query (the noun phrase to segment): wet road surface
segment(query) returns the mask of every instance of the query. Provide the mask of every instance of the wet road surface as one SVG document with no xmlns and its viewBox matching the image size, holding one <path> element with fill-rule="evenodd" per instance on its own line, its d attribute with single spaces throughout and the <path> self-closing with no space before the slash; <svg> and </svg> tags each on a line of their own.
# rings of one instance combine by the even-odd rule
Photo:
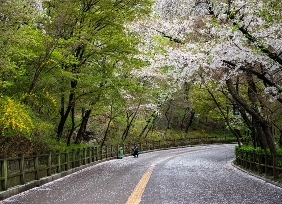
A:
<svg viewBox="0 0 282 204">
<path fill-rule="evenodd" d="M 9 203 L 18 204 L 115 204 L 131 204 L 135 203 L 146 204 L 218 204 L 242 204 L 244 203 L 249 204 L 253 203 L 258 204 L 282 204 L 282 188 L 273 185 L 243 172 L 232 166 L 235 145 L 222 145 L 215 145 L 188 147 L 184 148 L 165 150 L 141 154 L 136 158 L 130 156 L 122 159 L 116 159 L 98 164 L 52 182 L 1 201 L 0 204 L 5 204 Z"/>
</svg>

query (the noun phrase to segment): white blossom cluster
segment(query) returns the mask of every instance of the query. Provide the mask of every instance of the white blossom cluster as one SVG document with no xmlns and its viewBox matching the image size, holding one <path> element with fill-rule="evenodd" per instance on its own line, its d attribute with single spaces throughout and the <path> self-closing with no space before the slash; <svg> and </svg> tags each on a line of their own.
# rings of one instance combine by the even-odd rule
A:
<svg viewBox="0 0 282 204">
<path fill-rule="evenodd" d="M 167 71 L 166 75 L 158 75 L 162 77 L 174 78 L 171 82 L 177 81 L 181 84 L 186 81 L 197 71 L 201 68 L 217 70 L 228 67 L 223 63 L 224 59 L 237 65 L 227 74 L 223 75 L 222 80 L 226 80 L 226 78 L 240 73 L 239 68 L 247 65 L 252 66 L 259 64 L 267 71 L 272 72 L 276 70 L 281 69 L 281 65 L 273 60 L 265 53 L 260 49 L 263 47 L 267 49 L 272 53 L 281 54 L 282 50 L 281 25 L 281 14 L 272 5 L 278 1 L 272 0 L 268 1 L 256 0 L 245 1 L 241 0 L 230 1 L 224 0 L 220 1 L 180 0 L 156 0 L 153 14 L 146 21 L 141 20 L 131 25 L 131 29 L 141 34 L 145 43 L 141 45 L 143 53 L 142 58 L 150 62 L 150 71 L 158 70 L 158 68 L 166 66 L 172 68 Z M 159 42 L 154 41 L 156 36 L 161 36 L 172 43 L 162 44 L 161 52 L 156 47 L 160 47 Z M 254 40 L 253 42 L 238 28 L 245 29 Z"/>
</svg>

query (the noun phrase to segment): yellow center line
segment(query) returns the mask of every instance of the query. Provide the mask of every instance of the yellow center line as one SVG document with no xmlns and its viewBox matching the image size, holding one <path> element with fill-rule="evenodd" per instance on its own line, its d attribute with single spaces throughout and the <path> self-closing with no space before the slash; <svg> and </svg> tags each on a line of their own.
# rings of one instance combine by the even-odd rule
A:
<svg viewBox="0 0 282 204">
<path fill-rule="evenodd" d="M 156 165 L 168 159 L 184 154 L 190 153 L 192 152 L 185 152 L 183 153 L 182 153 L 170 156 L 160 160 L 150 165 L 150 166 L 143 175 L 139 182 L 136 186 L 135 188 L 128 199 L 126 203 L 127 204 L 139 204 L 141 200 L 142 195 L 144 191 L 152 173 Z M 201 152 L 203 150 L 195 150 L 197 151 L 193 151 L 193 153 L 197 152 Z M 208 150 L 213 148 L 207 148 L 204 150 Z"/>
<path fill-rule="evenodd" d="M 175 155 L 173 156 L 167 157 L 152 164 L 150 166 L 147 170 L 143 175 L 139 182 L 136 186 L 135 188 L 128 199 L 126 203 L 127 204 L 139 204 L 141 200 L 142 195 L 149 180 L 155 166 L 160 163 L 168 159 L 177 156 Z"/>
</svg>

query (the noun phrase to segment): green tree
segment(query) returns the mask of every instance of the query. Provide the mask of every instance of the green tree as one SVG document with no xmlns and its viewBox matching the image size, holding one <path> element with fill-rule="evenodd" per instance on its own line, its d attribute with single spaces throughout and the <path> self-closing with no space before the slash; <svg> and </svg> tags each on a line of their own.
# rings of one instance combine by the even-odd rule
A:
<svg viewBox="0 0 282 204">
<path fill-rule="evenodd" d="M 0 24 L 0 41 L 1 47 L 0 51 L 1 55 L 0 64 L 0 94 L 2 98 L 0 102 L 1 104 L 4 121 L 14 121 L 11 129 L 15 129 L 12 127 L 20 127 L 23 119 L 27 121 L 27 124 L 34 124 L 28 127 L 28 134 L 32 134 L 36 129 L 35 119 L 36 115 L 31 111 L 26 110 L 38 110 L 35 106 L 30 106 L 31 104 L 26 102 L 27 96 L 42 96 L 48 101 L 53 99 L 44 91 L 40 90 L 36 93 L 29 91 L 31 75 L 30 74 L 31 71 L 37 63 L 42 63 L 37 60 L 42 56 L 43 45 L 40 44 L 42 40 L 42 32 L 36 27 L 36 16 L 38 12 L 32 4 L 26 1 L 0 1 L 0 8 L 1 19 Z M 9 132 L 14 132 L 11 134 L 21 134 L 26 135 L 27 132 L 22 131 L 27 128 L 18 128 L 18 132 L 8 131 Z M 12 113 L 8 113 L 8 110 L 13 110 Z M 4 124 L 5 130 L 8 126 Z M 20 118 L 14 117 L 16 114 Z"/>
<path fill-rule="evenodd" d="M 50 23 L 46 25 L 48 34 L 58 39 L 63 42 L 65 59 L 62 63 L 62 69 L 64 74 L 61 80 L 63 83 L 61 101 L 61 118 L 57 130 L 57 139 L 61 140 L 65 125 L 70 113 L 81 109 L 91 109 L 109 89 L 113 86 L 112 79 L 118 73 L 114 70 L 122 69 L 128 69 L 129 63 L 132 67 L 133 57 L 135 41 L 127 31 L 124 25 L 147 11 L 150 5 L 148 1 L 143 0 L 137 1 L 81 1 L 73 0 L 68 2 L 62 1 L 48 1 L 43 4 L 47 11 L 46 13 L 49 17 Z M 83 135 L 84 131 L 80 131 L 77 142 L 79 143 Z M 65 94 L 68 94 L 68 101 L 65 103 Z M 82 108 L 74 106 L 84 104 Z M 68 83 L 70 83 L 70 88 L 66 89 Z M 73 113 L 72 118 L 77 114 Z M 86 124 L 82 121 L 81 124 Z"/>
</svg>

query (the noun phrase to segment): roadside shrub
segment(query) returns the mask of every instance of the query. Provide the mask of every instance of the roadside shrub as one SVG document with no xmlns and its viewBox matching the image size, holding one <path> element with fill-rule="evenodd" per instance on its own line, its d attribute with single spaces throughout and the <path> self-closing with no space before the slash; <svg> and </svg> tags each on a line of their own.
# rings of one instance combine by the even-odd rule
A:
<svg viewBox="0 0 282 204">
<path fill-rule="evenodd" d="M 31 133 L 34 128 L 34 124 L 31 115 L 30 111 L 24 105 L 9 97 L 4 97 L 0 99 L 0 130 L 1 135 L 9 136 L 18 135 L 23 135 L 27 136 Z"/>
</svg>

